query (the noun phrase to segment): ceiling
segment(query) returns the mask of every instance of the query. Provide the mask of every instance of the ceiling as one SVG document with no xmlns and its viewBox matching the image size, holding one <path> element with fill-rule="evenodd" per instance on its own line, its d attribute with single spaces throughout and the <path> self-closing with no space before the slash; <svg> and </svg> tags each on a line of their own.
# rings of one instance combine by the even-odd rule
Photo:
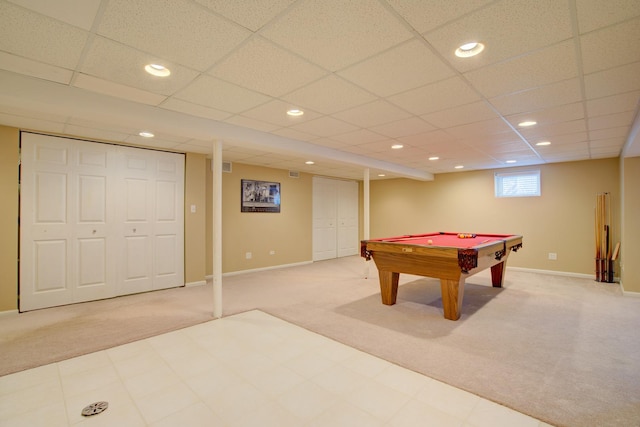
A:
<svg viewBox="0 0 640 427">
<path fill-rule="evenodd" d="M 640 155 L 638 104 L 640 97 L 640 2 L 636 0 L 467 0 L 459 3 L 446 0 L 58 0 L 0 0 L 0 124 L 19 128 L 212 156 L 213 140 L 222 141 L 223 160 L 360 180 L 367 168 L 373 180 L 379 175 L 427 180 L 437 174 L 460 170 L 475 170 Z M 453 55 L 459 45 L 476 40 L 486 45 L 483 52 L 469 59 Z M 148 63 L 162 64 L 172 71 L 168 78 L 153 77 L 143 70 Z M 288 108 L 303 109 L 303 117 L 286 116 Z M 528 129 L 517 126 L 524 119 L 538 122 Z M 139 131 L 153 131 L 155 138 L 141 138 Z"/>
</svg>

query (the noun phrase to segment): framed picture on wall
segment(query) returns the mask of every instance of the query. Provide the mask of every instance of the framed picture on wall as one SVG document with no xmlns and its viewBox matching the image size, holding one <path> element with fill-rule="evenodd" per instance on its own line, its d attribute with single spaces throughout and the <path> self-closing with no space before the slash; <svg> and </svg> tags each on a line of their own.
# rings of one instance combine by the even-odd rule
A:
<svg viewBox="0 0 640 427">
<path fill-rule="evenodd" d="M 241 212 L 260 212 L 279 213 L 281 201 L 280 182 L 273 182 L 241 179 Z"/>
</svg>

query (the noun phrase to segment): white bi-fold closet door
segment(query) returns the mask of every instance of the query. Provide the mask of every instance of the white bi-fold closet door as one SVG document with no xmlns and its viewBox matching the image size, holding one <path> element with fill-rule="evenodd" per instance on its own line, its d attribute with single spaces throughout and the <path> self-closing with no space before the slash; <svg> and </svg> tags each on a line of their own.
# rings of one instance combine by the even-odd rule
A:
<svg viewBox="0 0 640 427">
<path fill-rule="evenodd" d="M 316 261 L 358 254 L 358 183 L 354 181 L 348 181 L 318 177 L 313 177 L 313 260 Z"/>
<path fill-rule="evenodd" d="M 19 276 L 20 312 L 184 285 L 184 155 L 29 133 L 21 133 L 20 265 Z"/>
</svg>

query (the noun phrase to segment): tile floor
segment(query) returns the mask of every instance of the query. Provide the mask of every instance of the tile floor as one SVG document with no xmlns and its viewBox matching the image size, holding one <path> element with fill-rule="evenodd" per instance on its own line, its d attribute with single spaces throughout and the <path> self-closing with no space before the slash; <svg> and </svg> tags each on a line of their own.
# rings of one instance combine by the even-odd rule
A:
<svg viewBox="0 0 640 427">
<path fill-rule="evenodd" d="M 158 427 L 237 426 L 268 427 L 309 426 L 354 427 L 377 426 L 449 426 L 480 427 L 549 426 L 542 422 L 466 392 L 392 364 L 259 311 L 250 311 L 188 328 L 22 372 L 0 377 L 0 425 L 7 427 L 28 426 L 149 426 Z M 84 418 L 80 413 L 86 405 L 105 400 L 110 405 L 104 413 Z"/>
</svg>

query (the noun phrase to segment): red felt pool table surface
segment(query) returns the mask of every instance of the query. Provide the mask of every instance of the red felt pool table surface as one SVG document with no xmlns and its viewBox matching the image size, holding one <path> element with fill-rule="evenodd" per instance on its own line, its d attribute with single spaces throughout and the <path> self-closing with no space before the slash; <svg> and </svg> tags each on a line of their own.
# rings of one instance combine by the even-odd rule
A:
<svg viewBox="0 0 640 427">
<path fill-rule="evenodd" d="M 464 233 L 440 232 L 436 233 L 431 233 L 415 235 L 407 235 L 378 239 L 373 239 L 369 241 L 387 242 L 392 243 L 394 242 L 399 243 L 415 245 L 423 245 L 442 246 L 460 248 L 472 248 L 489 242 L 502 241 L 512 236 L 503 234 L 486 234 Z M 459 234 L 469 235 L 474 237 L 459 238 Z"/>
<path fill-rule="evenodd" d="M 399 274 L 404 273 L 440 278 L 444 318 L 451 320 L 458 320 L 460 316 L 465 282 L 466 278 L 484 269 L 491 268 L 492 286 L 502 288 L 506 267 L 506 260 L 511 251 L 516 251 L 522 247 L 522 235 L 438 232 L 365 240 L 361 241 L 361 256 L 368 260 L 374 258 L 379 274 L 382 302 L 387 305 L 395 304 L 397 295 Z M 461 239 L 460 234 L 466 235 Z"/>
</svg>

